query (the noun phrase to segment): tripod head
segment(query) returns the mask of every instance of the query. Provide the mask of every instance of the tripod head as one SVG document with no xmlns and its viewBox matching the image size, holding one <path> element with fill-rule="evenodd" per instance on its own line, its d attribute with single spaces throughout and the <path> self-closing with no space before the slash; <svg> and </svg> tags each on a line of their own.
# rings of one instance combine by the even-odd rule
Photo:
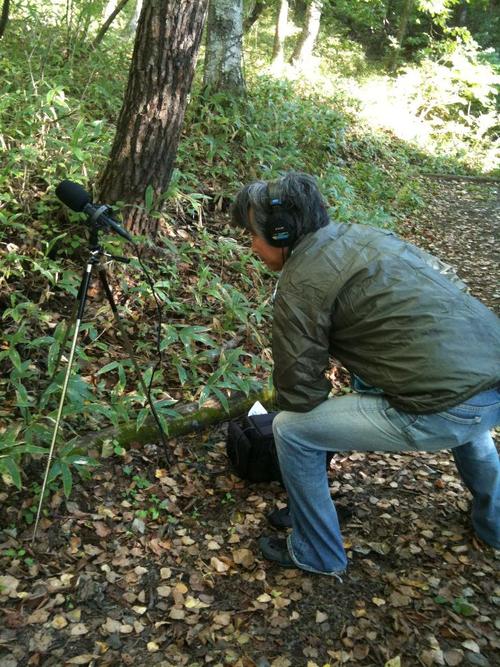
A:
<svg viewBox="0 0 500 667">
<path fill-rule="evenodd" d="M 131 235 L 123 228 L 119 222 L 113 219 L 110 214 L 112 209 L 106 205 L 97 205 L 92 203 L 90 195 L 81 185 L 68 180 L 64 180 L 56 187 L 55 193 L 59 200 L 75 212 L 82 212 L 86 214 L 88 219 L 88 223 L 92 230 L 96 230 L 102 229 L 107 230 L 111 229 L 127 240 L 133 242 Z"/>
</svg>

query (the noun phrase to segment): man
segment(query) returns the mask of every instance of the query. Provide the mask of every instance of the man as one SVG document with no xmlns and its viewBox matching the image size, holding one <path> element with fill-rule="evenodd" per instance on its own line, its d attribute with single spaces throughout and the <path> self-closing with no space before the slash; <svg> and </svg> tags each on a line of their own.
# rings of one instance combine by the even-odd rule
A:
<svg viewBox="0 0 500 667">
<path fill-rule="evenodd" d="M 463 290 L 463 284 L 437 259 L 386 231 L 361 225 L 330 223 L 326 206 L 312 176 L 291 172 L 274 182 L 253 182 L 237 194 L 232 213 L 233 224 L 251 232 L 253 250 L 270 269 L 281 272 L 274 300 L 273 332 L 274 383 L 280 412 L 272 423 L 279 461 L 289 499 L 292 530 L 287 540 L 265 537 L 259 541 L 263 556 L 285 567 L 295 567 L 336 577 L 347 565 L 338 519 L 329 491 L 325 466 L 325 451 L 386 451 L 391 452 L 452 450 L 459 473 L 472 495 L 472 522 L 478 537 L 493 547 L 500 548 L 500 462 L 490 431 L 500 420 L 500 326 L 495 314 Z M 351 372 L 355 393 L 329 399 L 330 384 L 325 375 L 332 354 Z"/>
</svg>

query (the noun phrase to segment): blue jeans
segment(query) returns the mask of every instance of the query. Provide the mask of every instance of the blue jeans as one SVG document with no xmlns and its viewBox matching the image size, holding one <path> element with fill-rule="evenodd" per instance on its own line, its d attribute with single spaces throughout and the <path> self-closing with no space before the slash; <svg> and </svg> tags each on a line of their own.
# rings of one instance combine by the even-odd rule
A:
<svg viewBox="0 0 500 667">
<path fill-rule="evenodd" d="M 499 456 L 489 431 L 500 422 L 500 390 L 496 388 L 480 393 L 461 404 L 442 412 L 424 415 L 406 413 L 393 408 L 383 396 L 369 393 L 351 394 L 327 400 L 311 411 L 304 413 L 282 411 L 274 419 L 273 428 L 280 465 L 289 499 L 292 522 L 292 531 L 288 538 L 288 547 L 291 557 L 298 567 L 313 572 L 334 575 L 346 570 L 347 562 L 335 507 L 330 495 L 325 466 L 325 451 L 343 451 L 432 452 L 452 448 L 456 464 L 463 481 L 472 494 L 472 520 L 474 528 L 479 537 L 494 548 L 500 548 L 500 465 Z"/>
</svg>

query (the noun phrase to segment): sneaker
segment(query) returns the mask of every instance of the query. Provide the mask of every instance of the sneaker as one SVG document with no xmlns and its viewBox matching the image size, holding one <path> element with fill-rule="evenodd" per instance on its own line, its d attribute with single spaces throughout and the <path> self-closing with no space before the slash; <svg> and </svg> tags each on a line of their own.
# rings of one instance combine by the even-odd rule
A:
<svg viewBox="0 0 500 667">
<path fill-rule="evenodd" d="M 286 539 L 271 536 L 267 537 L 263 537 L 259 539 L 259 546 L 263 556 L 268 560 L 275 562 L 282 567 L 287 568 L 297 568 L 296 564 L 292 560 L 288 551 Z"/>
<path fill-rule="evenodd" d="M 288 506 L 273 511 L 267 515 L 267 519 L 271 526 L 278 529 L 284 529 L 291 528 L 292 524 L 289 507 Z M 336 509 L 339 522 L 345 521 L 351 517 L 353 513 L 351 509 L 340 505 L 336 505 Z"/>
</svg>

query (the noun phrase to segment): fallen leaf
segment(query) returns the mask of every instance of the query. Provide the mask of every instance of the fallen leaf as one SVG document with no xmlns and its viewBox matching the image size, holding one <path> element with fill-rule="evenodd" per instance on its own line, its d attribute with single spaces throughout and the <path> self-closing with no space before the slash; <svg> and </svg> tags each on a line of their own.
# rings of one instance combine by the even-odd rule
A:
<svg viewBox="0 0 500 667">
<path fill-rule="evenodd" d="M 111 634 L 120 632 L 121 623 L 118 621 L 109 617 L 108 617 L 102 627 L 108 634 Z"/>
<path fill-rule="evenodd" d="M 241 549 L 237 549 L 232 552 L 233 559 L 236 564 L 240 564 L 244 566 L 244 567 L 248 569 L 252 567 L 255 561 L 255 557 L 251 550 L 243 548 Z"/>
<path fill-rule="evenodd" d="M 397 656 L 385 662 L 384 667 L 401 667 L 401 656 Z"/>
<path fill-rule="evenodd" d="M 49 611 L 45 609 L 37 609 L 27 617 L 26 622 L 28 624 L 38 624 L 45 623 L 49 616 Z"/>
<path fill-rule="evenodd" d="M 14 577 L 10 575 L 2 575 L 0 578 L 0 596 L 6 596 L 16 598 L 17 596 L 17 589 L 19 585 L 20 581 Z"/>
<path fill-rule="evenodd" d="M 175 607 L 173 607 L 168 616 L 174 620 L 181 620 L 185 618 L 185 611 L 182 609 Z"/>
<path fill-rule="evenodd" d="M 466 649 L 474 653 L 481 653 L 480 648 L 478 644 L 473 640 L 467 640 L 461 643 L 461 645 Z"/>
<path fill-rule="evenodd" d="M 376 597 L 374 597 L 373 596 L 372 601 L 376 606 L 382 606 L 386 604 L 386 602 L 384 599 Z"/>
<path fill-rule="evenodd" d="M 450 667 L 455 667 L 461 663 L 464 658 L 464 652 L 457 649 L 451 649 L 444 652 L 444 657 L 446 664 Z"/>
<path fill-rule="evenodd" d="M 225 612 L 221 612 L 216 614 L 213 619 L 213 622 L 218 625 L 225 626 L 229 625 L 231 622 L 231 616 L 229 613 Z"/>
<path fill-rule="evenodd" d="M 82 654 L 65 660 L 65 664 L 78 665 L 84 665 L 89 663 L 97 657 L 93 654 Z"/>
<path fill-rule="evenodd" d="M 157 592 L 160 597 L 167 597 L 171 594 L 172 588 L 169 586 L 163 585 L 157 587 Z"/>
<path fill-rule="evenodd" d="M 147 648 L 148 652 L 155 652 L 159 650 L 161 648 L 160 647 L 156 642 L 152 641 L 151 641 L 147 643 Z"/>
<path fill-rule="evenodd" d="M 111 531 L 105 523 L 100 521 L 95 521 L 94 525 L 96 532 L 99 537 L 107 537 L 110 533 Z"/>
<path fill-rule="evenodd" d="M 67 626 L 68 624 L 66 617 L 61 614 L 55 615 L 52 621 L 51 624 L 54 629 L 61 629 Z"/>
<path fill-rule="evenodd" d="M 215 557 L 212 557 L 210 561 L 211 566 L 215 571 L 220 573 L 227 572 L 229 569 L 229 565 L 223 562 L 219 559 Z"/>
</svg>

